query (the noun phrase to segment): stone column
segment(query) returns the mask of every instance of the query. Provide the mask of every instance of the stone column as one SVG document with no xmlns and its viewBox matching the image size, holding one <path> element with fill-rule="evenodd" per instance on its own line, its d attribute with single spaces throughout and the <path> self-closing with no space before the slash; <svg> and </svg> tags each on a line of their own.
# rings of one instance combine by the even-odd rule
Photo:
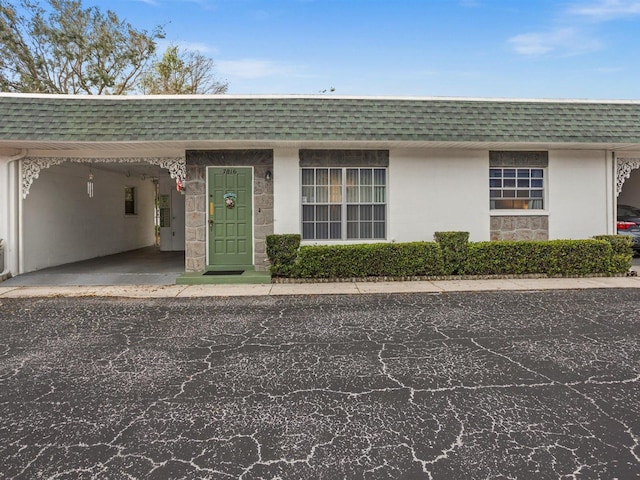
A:
<svg viewBox="0 0 640 480">
<path fill-rule="evenodd" d="M 185 268 L 187 272 L 203 271 L 205 269 L 206 257 L 206 186 L 205 179 L 206 167 L 199 165 L 191 165 L 187 164 L 187 174 L 185 208 Z"/>
</svg>

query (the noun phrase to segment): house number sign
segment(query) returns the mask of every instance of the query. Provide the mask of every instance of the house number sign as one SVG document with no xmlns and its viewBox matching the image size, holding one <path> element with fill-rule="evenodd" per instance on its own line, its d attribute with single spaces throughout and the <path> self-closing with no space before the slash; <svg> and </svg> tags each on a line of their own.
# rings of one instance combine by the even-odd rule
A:
<svg viewBox="0 0 640 480">
<path fill-rule="evenodd" d="M 235 169 L 223 169 L 223 174 L 228 175 L 235 175 L 237 174 L 237 170 Z"/>
</svg>

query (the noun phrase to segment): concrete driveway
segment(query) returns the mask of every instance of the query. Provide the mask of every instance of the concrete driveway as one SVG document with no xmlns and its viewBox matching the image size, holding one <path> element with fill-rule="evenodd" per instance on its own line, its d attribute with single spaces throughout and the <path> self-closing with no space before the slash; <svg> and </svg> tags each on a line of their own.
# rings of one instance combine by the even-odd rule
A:
<svg viewBox="0 0 640 480">
<path fill-rule="evenodd" d="M 347 295 L 178 299 L 58 298 L 0 299 L 0 477 L 22 479 L 45 478 L 369 479 L 574 478 L 638 478 L 640 474 L 640 289 L 609 289 L 599 290 L 371 295 Z"/>
<path fill-rule="evenodd" d="M 160 251 L 158 247 L 151 246 L 139 249 L 43 269 L 19 275 L 0 283 L 0 287 L 33 286 L 49 286 L 82 285 L 86 286 L 97 285 L 172 285 L 176 283 L 176 278 L 185 271 L 185 259 L 183 251 Z"/>
</svg>

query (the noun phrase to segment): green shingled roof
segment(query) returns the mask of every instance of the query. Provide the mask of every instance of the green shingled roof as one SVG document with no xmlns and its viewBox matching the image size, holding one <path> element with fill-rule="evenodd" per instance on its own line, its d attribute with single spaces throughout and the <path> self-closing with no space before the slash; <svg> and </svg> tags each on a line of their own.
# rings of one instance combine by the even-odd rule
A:
<svg viewBox="0 0 640 480">
<path fill-rule="evenodd" d="M 15 95 L 0 95 L 0 140 L 45 141 L 82 141 L 86 142 L 125 141 L 269 140 L 286 141 L 406 141 L 471 142 L 640 143 L 640 102 L 588 102 L 448 99 L 309 97 L 286 97 L 181 96 L 171 97 L 115 97 Z"/>
</svg>

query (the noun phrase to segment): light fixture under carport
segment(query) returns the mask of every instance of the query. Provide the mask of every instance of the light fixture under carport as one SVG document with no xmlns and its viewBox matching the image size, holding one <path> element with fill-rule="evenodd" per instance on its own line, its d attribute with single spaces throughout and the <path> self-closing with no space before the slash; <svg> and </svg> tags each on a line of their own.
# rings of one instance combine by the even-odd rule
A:
<svg viewBox="0 0 640 480">
<path fill-rule="evenodd" d="M 89 172 L 87 184 L 87 191 L 89 198 L 93 198 L 94 194 L 93 174 L 92 171 L 91 167 L 89 167 Z"/>
</svg>

